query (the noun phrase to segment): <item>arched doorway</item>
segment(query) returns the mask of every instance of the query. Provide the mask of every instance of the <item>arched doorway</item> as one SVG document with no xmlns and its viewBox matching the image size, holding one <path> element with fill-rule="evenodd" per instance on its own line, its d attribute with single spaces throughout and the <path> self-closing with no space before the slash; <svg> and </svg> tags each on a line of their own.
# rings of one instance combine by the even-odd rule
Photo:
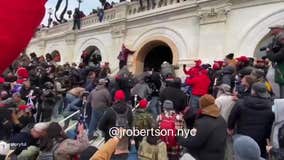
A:
<svg viewBox="0 0 284 160">
<path fill-rule="evenodd" d="M 170 48 L 167 44 L 159 43 L 161 44 L 157 44 L 157 46 L 153 47 L 146 55 L 144 62 L 144 71 L 149 70 L 160 71 L 161 64 L 165 61 L 166 61 L 172 64 L 173 58 L 172 52 Z"/>
<path fill-rule="evenodd" d="M 100 54 L 100 49 L 99 51 L 98 47 L 91 45 L 92 46 L 88 46 L 84 51 L 84 52 L 88 52 L 91 53 L 96 52 Z"/>
<path fill-rule="evenodd" d="M 256 22 L 249 27 L 242 33 L 240 33 L 241 37 L 239 40 L 239 43 L 237 53 L 244 54 L 248 56 L 256 56 L 257 52 L 259 52 L 258 48 L 262 47 L 261 44 L 267 42 L 265 42 L 268 36 L 270 30 L 269 27 L 277 25 L 281 25 L 284 24 L 284 10 L 283 8 L 266 15 L 265 15 Z"/>
<path fill-rule="evenodd" d="M 259 58 L 261 58 L 266 55 L 266 51 L 264 50 L 260 51 L 261 48 L 268 46 L 269 43 L 271 43 L 273 37 L 268 34 L 264 37 L 263 37 L 261 41 L 260 41 L 256 47 L 256 48 L 254 52 L 254 57 Z"/>
<path fill-rule="evenodd" d="M 84 48 L 82 55 L 81 56 L 82 62 L 86 65 L 96 66 L 98 64 L 102 61 L 101 54 L 101 52 L 98 47 L 91 45 L 92 46 L 88 46 L 85 50 Z"/>
<path fill-rule="evenodd" d="M 146 70 L 153 69 L 156 71 L 159 71 L 162 63 L 166 61 L 174 65 L 178 64 L 177 49 L 174 43 L 170 40 L 166 38 L 162 37 L 156 37 L 154 40 L 154 38 L 145 42 L 137 51 L 136 53 L 136 57 L 134 62 L 135 68 L 135 74 L 137 74 L 141 73 Z"/>
</svg>

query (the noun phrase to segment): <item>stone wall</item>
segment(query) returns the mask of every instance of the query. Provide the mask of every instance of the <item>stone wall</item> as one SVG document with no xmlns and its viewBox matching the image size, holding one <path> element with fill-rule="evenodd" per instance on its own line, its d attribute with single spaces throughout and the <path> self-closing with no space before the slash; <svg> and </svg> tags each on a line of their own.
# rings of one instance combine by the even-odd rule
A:
<svg viewBox="0 0 284 160">
<path fill-rule="evenodd" d="M 158 5 L 148 10 L 140 11 L 138 2 L 125 2 L 118 4 L 112 9 L 106 11 L 104 22 L 99 22 L 96 15 L 89 16 L 82 19 L 82 29 L 79 31 L 72 31 L 72 21 L 47 29 L 37 32 L 26 51 L 27 53 L 34 52 L 38 54 L 43 54 L 57 50 L 62 54 L 62 63 L 69 62 L 79 62 L 82 51 L 90 45 L 96 46 L 101 50 L 103 61 L 111 62 L 110 65 L 113 70 L 117 70 L 118 64 L 117 56 L 123 42 L 129 48 L 136 51 L 134 55 L 130 56 L 129 65 L 134 72 L 140 72 L 143 65 L 143 55 L 145 51 L 144 45 L 152 43 L 156 40 L 160 40 L 167 44 L 172 50 L 173 54 L 173 64 L 180 66 L 185 63 L 190 64 L 195 59 L 200 58 L 207 62 L 211 62 L 215 59 L 222 59 L 228 52 L 233 52 L 237 55 L 253 56 L 256 48 L 269 31 L 268 27 L 277 24 L 284 24 L 284 2 L 280 0 L 189 0 L 177 2 L 176 0 L 165 0 L 166 3 L 159 7 Z"/>
</svg>

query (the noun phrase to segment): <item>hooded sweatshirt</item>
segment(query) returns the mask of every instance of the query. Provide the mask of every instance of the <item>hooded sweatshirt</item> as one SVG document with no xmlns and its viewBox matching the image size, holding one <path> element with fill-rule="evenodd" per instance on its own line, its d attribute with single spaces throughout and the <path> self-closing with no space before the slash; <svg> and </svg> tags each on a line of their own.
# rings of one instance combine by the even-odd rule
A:
<svg viewBox="0 0 284 160">
<path fill-rule="evenodd" d="M 265 160 L 260 156 L 261 154 L 260 149 L 257 143 L 251 138 L 247 136 L 241 135 L 236 135 L 234 136 L 233 137 L 233 145 L 235 156 L 235 160 Z"/>
<path fill-rule="evenodd" d="M 117 117 L 116 118 L 116 113 L 119 114 L 125 114 L 127 111 L 127 118 L 129 125 L 130 129 L 132 124 L 133 119 L 133 115 L 131 109 L 131 107 L 127 105 L 128 104 L 123 101 L 119 101 L 119 102 L 114 103 L 112 107 L 107 108 L 107 109 L 104 114 L 100 120 L 98 128 L 105 133 L 105 138 L 107 141 L 110 137 L 109 132 L 110 128 L 114 127 L 118 127 L 114 125 L 116 125 L 116 121 Z"/>
</svg>

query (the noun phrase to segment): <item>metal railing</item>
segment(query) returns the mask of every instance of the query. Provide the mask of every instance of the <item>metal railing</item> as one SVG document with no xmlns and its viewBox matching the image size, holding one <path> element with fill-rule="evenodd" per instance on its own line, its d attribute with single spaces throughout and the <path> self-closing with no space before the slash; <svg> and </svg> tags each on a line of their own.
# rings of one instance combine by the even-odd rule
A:
<svg viewBox="0 0 284 160">
<path fill-rule="evenodd" d="M 80 110 L 78 110 L 76 111 L 65 118 L 59 121 L 58 123 L 63 126 L 65 123 L 65 122 L 69 120 L 78 114 L 80 114 Z M 104 138 L 100 137 L 102 139 L 98 139 L 97 141 L 97 139 L 89 141 L 91 145 L 96 147 L 99 148 L 104 142 Z M 78 122 L 77 120 L 76 122 L 75 122 L 69 126 L 64 130 L 65 132 L 65 133 L 72 129 L 73 129 L 77 126 Z"/>
<path fill-rule="evenodd" d="M 61 120 L 58 122 L 60 125 L 64 125 L 66 121 L 70 120 L 72 118 L 78 114 L 82 113 L 80 112 L 82 111 L 78 110 L 76 111 L 65 118 Z M 90 141 L 90 143 L 91 145 L 96 147 L 98 148 L 104 143 L 104 139 L 103 137 L 99 137 L 102 139 L 98 139 L 97 141 L 97 139 Z M 67 132 L 72 129 L 73 129 L 77 126 L 78 122 L 77 120 L 75 123 L 67 127 L 64 131 Z M 139 103 L 137 103 L 137 94 L 135 97 L 135 106 L 132 110 L 133 113 L 139 106 Z"/>
</svg>

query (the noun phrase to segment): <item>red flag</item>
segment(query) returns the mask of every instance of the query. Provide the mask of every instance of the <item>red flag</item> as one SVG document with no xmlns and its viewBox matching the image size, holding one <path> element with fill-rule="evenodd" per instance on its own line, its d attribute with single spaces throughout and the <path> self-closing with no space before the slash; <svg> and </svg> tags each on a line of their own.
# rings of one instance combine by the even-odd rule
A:
<svg viewBox="0 0 284 160">
<path fill-rule="evenodd" d="M 1 8 L 0 11 L 0 70 L 1 74 L 19 55 L 27 46 L 30 40 L 34 34 L 37 28 L 40 24 L 44 16 L 45 12 L 45 6 L 46 0 L 1 0 L 0 3 Z"/>
</svg>

